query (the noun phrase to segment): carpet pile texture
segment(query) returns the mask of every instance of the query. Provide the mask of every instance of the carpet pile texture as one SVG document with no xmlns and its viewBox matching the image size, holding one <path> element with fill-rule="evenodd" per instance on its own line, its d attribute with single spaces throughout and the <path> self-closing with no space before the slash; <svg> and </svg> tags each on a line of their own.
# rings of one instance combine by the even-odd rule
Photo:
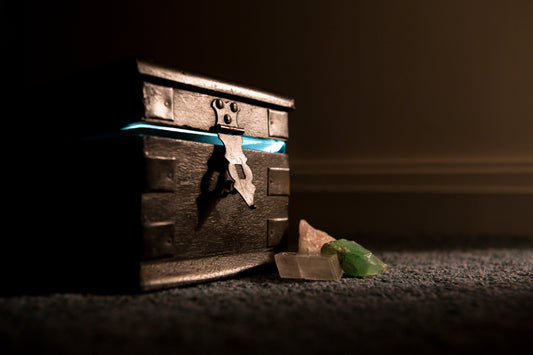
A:
<svg viewBox="0 0 533 355">
<path fill-rule="evenodd" d="M 367 278 L 342 278 L 340 282 L 316 282 L 280 279 L 274 266 L 258 269 L 236 278 L 138 295 L 53 294 L 0 297 L 0 338 L 3 353 L 48 352 L 56 354 L 149 353 L 163 354 L 248 353 L 270 354 L 274 353 L 309 354 L 344 352 L 367 354 L 372 353 L 468 353 L 475 350 L 487 353 L 501 353 L 530 347 L 533 330 L 533 248 L 530 244 L 513 247 L 449 248 L 438 250 L 371 250 L 389 266 L 385 273 Z"/>
</svg>

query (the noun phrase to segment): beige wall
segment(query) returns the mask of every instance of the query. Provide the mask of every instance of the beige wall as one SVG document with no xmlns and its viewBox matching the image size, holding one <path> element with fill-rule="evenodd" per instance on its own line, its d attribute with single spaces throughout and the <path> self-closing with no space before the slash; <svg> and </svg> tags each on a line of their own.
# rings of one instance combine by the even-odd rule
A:
<svg viewBox="0 0 533 355">
<path fill-rule="evenodd" d="M 259 1 L 183 2 L 165 1 L 71 2 L 57 9 L 45 2 L 25 10 L 25 79 L 28 85 L 37 85 L 56 75 L 130 55 L 143 56 L 191 71 L 217 76 L 294 97 L 298 108 L 290 118 L 291 139 L 289 148 L 293 172 L 294 219 L 308 216 L 325 229 L 335 228 L 341 232 L 390 233 L 533 233 L 533 225 L 528 214 L 533 202 L 533 1 L 290 1 Z M 381 216 L 378 206 L 365 212 L 367 217 L 349 220 L 350 212 L 361 214 L 360 201 L 382 201 L 385 215 Z M 419 202 L 402 206 L 397 203 L 407 196 Z M 488 206 L 471 219 L 473 206 Z M 421 219 L 401 217 L 406 208 Z M 321 203 L 336 204 L 335 213 Z M 455 213 L 441 215 L 448 207 Z M 344 198 L 341 205 L 335 194 Z"/>
</svg>

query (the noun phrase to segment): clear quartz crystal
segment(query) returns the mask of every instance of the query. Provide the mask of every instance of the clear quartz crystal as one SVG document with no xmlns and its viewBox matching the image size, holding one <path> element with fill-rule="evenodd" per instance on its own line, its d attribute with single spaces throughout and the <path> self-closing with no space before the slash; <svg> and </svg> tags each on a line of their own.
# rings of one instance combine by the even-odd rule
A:
<svg viewBox="0 0 533 355">
<path fill-rule="evenodd" d="M 337 255 L 333 254 L 324 256 L 320 255 L 305 254 L 290 252 L 283 252 L 275 255 L 275 260 L 279 273 L 282 278 L 295 278 L 311 280 L 329 280 L 338 281 L 342 277 L 343 271 L 340 266 Z"/>
</svg>

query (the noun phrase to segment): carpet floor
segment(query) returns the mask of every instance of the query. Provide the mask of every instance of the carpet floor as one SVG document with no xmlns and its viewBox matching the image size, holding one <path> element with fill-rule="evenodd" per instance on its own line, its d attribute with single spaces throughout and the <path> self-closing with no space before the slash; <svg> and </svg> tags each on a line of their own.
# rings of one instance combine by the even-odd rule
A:
<svg viewBox="0 0 533 355">
<path fill-rule="evenodd" d="M 437 250 L 373 250 L 389 267 L 384 274 L 365 278 L 343 278 L 338 282 L 316 282 L 280 279 L 274 266 L 256 270 L 235 278 L 186 287 L 135 295 L 54 294 L 0 297 L 0 339 L 3 353 L 103 354 L 112 353 L 143 354 L 271 353 L 314 354 L 335 352 L 366 353 L 469 353 L 473 351 L 487 353 L 504 353 L 529 347 L 533 333 L 533 248 L 528 245 L 517 247 L 461 248 Z"/>
</svg>

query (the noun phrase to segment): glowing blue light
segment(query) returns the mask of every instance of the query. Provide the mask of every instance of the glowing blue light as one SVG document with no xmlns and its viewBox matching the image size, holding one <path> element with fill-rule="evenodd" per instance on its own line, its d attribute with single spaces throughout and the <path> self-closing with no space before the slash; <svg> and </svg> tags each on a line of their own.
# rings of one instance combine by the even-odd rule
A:
<svg viewBox="0 0 533 355">
<path fill-rule="evenodd" d="M 175 127 L 163 126 L 141 122 L 137 122 L 125 126 L 121 130 L 133 135 L 149 135 L 166 137 L 217 145 L 223 145 L 216 133 L 191 130 Z M 285 153 L 286 142 L 280 140 L 247 136 L 243 136 L 243 141 L 242 148 L 272 153 Z"/>
</svg>

